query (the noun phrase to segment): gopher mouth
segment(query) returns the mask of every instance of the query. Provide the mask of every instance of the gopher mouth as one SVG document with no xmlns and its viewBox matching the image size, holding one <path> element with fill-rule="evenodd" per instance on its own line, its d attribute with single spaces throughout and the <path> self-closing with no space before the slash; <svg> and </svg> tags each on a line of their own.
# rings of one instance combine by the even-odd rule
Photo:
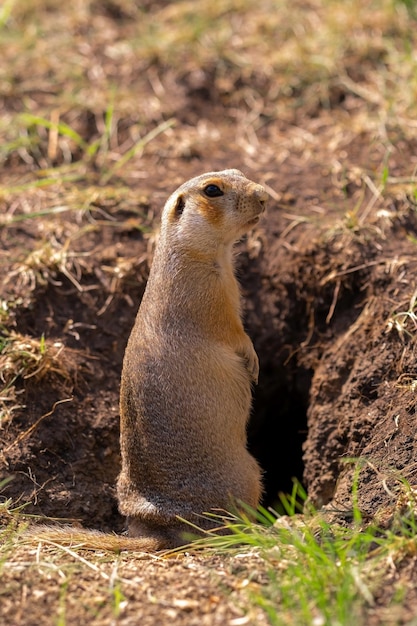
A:
<svg viewBox="0 0 417 626">
<path fill-rule="evenodd" d="M 253 226 L 257 224 L 258 223 L 260 219 L 260 215 L 257 215 L 257 216 L 248 221 L 247 224 L 249 226 Z"/>
</svg>

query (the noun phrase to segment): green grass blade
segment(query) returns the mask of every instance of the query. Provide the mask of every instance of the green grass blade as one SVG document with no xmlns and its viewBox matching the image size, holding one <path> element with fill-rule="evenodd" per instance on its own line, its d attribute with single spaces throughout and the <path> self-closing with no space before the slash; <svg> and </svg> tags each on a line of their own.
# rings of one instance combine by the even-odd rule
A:
<svg viewBox="0 0 417 626">
<path fill-rule="evenodd" d="M 27 113 L 21 113 L 19 119 L 27 126 L 35 125 L 43 127 L 49 130 L 53 129 L 57 129 L 59 134 L 72 140 L 79 147 L 84 151 L 88 151 L 88 145 L 84 140 L 77 132 L 64 122 L 61 121 L 56 123 L 43 117 L 34 115 Z"/>
<path fill-rule="evenodd" d="M 103 184 L 107 183 L 112 177 L 119 170 L 149 143 L 159 135 L 175 125 L 175 120 L 172 118 L 160 124 L 148 133 L 142 138 L 116 162 L 116 163 L 102 178 Z"/>
</svg>

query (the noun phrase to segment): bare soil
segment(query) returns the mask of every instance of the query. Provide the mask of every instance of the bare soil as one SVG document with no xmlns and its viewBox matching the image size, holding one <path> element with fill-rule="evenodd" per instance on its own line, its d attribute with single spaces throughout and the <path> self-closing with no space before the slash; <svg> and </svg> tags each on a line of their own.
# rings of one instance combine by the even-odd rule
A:
<svg viewBox="0 0 417 626">
<path fill-rule="evenodd" d="M 416 405 L 416 339 L 417 214 L 414 200 L 394 181 L 411 175 L 417 166 L 416 140 L 401 138 L 390 146 L 388 192 L 368 183 L 382 178 L 387 148 L 369 135 L 350 133 L 350 119 L 362 102 L 359 95 L 339 89 L 326 104 L 300 106 L 278 120 L 268 115 L 267 106 L 254 132 L 238 117 L 233 85 L 220 80 L 212 68 L 175 74 L 160 67 L 160 76 L 166 91 L 166 109 L 154 112 L 148 128 L 161 119 L 175 117 L 175 127 L 148 146 L 130 182 L 131 197 L 119 197 L 115 178 L 115 200 L 98 196 L 85 212 L 66 210 L 54 214 L 54 236 L 60 243 L 71 240 L 72 261 L 65 266 L 22 268 L 22 258 L 37 248 L 44 235 L 43 217 L 9 221 L 0 228 L 1 300 L 15 303 L 7 323 L 8 331 L 30 338 L 45 337 L 47 348 L 59 355 L 46 376 L 17 377 L 17 405 L 0 429 L 0 478 L 13 477 L 1 493 L 29 513 L 106 531 L 123 532 L 124 520 L 118 513 L 114 487 L 120 464 L 118 404 L 119 382 L 123 353 L 146 283 L 158 221 L 164 201 L 181 181 L 206 171 L 235 167 L 267 187 L 272 195 L 266 215 L 254 232 L 238 246 L 237 270 L 244 298 L 246 327 L 260 357 L 261 373 L 249 430 L 249 446 L 265 470 L 265 506 L 278 506 L 278 493 L 290 491 L 294 477 L 302 482 L 315 506 L 325 506 L 350 519 L 352 486 L 357 466 L 351 459 L 361 459 L 358 488 L 359 505 L 364 516 L 387 525 L 401 506 L 404 478 L 413 486 L 417 482 Z M 126 613 L 124 623 L 156 623 L 151 620 L 177 619 L 176 623 L 268 623 L 262 611 L 243 622 L 234 579 L 226 562 L 192 555 L 171 561 L 136 561 L 130 576 L 128 558 L 122 557 L 122 574 L 141 590 L 147 610 L 136 617 Z M 0 214 L 15 218 L 42 208 L 54 193 L 58 204 L 60 185 L 23 192 L 13 206 L 5 194 Z M 50 609 L 47 583 L 43 595 L 31 604 L 31 615 L 17 609 L 12 597 L 1 599 L 7 624 L 41 624 Z M 25 181 L 37 165 L 10 158 L 0 172 L 0 182 L 6 186 Z M 94 19 L 111 24 L 120 38 L 129 27 L 125 16 L 113 15 L 111 2 L 104 13 L 98 10 Z M 153 82 L 137 76 L 142 104 L 155 98 Z M 78 130 L 87 138 L 98 132 L 91 115 Z M 224 576 L 228 587 L 221 599 L 210 580 Z M 414 598 L 411 594 L 398 623 L 412 615 Z M 17 594 L 22 607 L 27 606 L 30 584 Z M 118 71 L 107 55 L 102 61 L 107 73 Z M 165 585 L 174 585 L 175 599 L 165 597 Z M 268 87 L 259 82 L 258 91 L 267 102 Z M 49 95 L 32 92 L 32 102 L 40 102 Z M 93 171 L 82 185 L 98 185 Z M 75 603 L 70 610 L 72 624 L 78 619 Z M 245 581 L 254 562 L 242 569 Z M 109 623 L 102 614 L 94 623 Z M 378 598 L 382 612 L 387 596 Z M 19 106 L 11 96 L 8 107 Z M 186 592 L 181 585 L 188 573 Z M 334 137 L 335 122 L 341 133 Z"/>
</svg>

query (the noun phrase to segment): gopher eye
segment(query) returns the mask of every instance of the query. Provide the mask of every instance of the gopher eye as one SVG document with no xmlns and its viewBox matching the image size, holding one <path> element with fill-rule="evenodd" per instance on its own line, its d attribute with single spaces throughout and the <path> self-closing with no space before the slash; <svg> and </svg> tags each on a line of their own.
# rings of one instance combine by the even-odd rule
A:
<svg viewBox="0 0 417 626">
<path fill-rule="evenodd" d="M 204 189 L 204 191 L 205 195 L 211 198 L 218 197 L 219 197 L 225 194 L 223 192 L 217 185 L 213 184 L 208 184 Z"/>
</svg>

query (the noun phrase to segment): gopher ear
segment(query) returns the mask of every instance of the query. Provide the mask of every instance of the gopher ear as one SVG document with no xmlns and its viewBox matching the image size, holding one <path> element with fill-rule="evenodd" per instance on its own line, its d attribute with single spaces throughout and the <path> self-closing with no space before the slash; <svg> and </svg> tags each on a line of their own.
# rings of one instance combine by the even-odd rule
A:
<svg viewBox="0 0 417 626">
<path fill-rule="evenodd" d="M 185 201 L 182 195 L 179 195 L 176 202 L 174 209 L 174 213 L 175 217 L 179 218 L 182 214 L 185 207 Z"/>
</svg>

